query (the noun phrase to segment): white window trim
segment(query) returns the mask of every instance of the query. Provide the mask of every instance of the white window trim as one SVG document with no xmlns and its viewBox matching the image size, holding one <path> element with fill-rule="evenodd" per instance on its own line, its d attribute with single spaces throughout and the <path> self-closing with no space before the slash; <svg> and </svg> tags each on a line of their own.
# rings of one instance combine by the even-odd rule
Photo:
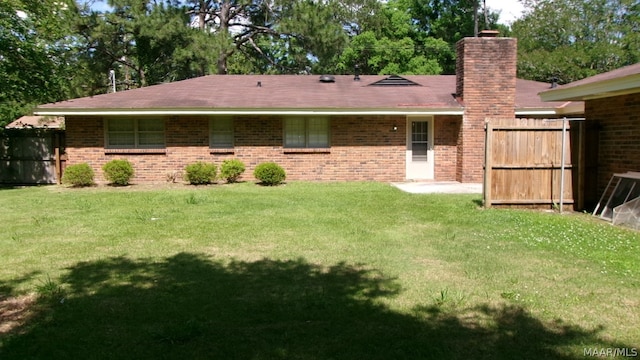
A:
<svg viewBox="0 0 640 360">
<path fill-rule="evenodd" d="M 141 118 L 133 118 L 128 117 L 124 118 L 109 118 L 105 119 L 104 128 L 104 133 L 105 141 L 104 145 L 105 149 L 166 149 L 166 124 L 163 118 L 150 118 L 157 121 L 161 121 L 163 125 L 162 136 L 163 134 L 163 143 L 154 145 L 139 145 L 139 135 L 140 133 L 138 123 Z M 130 120 L 134 122 L 134 144 L 118 145 L 109 145 L 109 126 L 108 122 L 115 119 L 121 119 Z M 152 131 L 158 133 L 161 131 Z"/>
</svg>

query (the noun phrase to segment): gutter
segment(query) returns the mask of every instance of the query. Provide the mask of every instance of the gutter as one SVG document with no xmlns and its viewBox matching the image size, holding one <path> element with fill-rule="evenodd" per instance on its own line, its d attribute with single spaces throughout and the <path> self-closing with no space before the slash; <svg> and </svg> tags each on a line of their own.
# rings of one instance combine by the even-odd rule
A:
<svg viewBox="0 0 640 360">
<path fill-rule="evenodd" d="M 568 84 L 555 89 L 543 91 L 538 94 L 543 101 L 559 101 L 576 100 L 580 101 L 623 95 L 640 92 L 640 74 L 634 74 L 625 77 L 594 82 L 581 85 L 574 85 Z"/>
<path fill-rule="evenodd" d="M 162 115 L 166 116 L 187 115 L 293 115 L 372 115 L 464 115 L 464 109 L 418 109 L 414 110 L 408 109 L 388 109 L 366 110 L 326 110 L 322 109 L 306 110 L 235 110 L 231 109 L 225 110 L 189 110 L 159 109 L 140 110 L 122 109 L 100 109 L 96 110 L 80 109 L 50 109 L 43 108 L 34 110 L 34 115 L 63 116 L 158 116 Z"/>
</svg>

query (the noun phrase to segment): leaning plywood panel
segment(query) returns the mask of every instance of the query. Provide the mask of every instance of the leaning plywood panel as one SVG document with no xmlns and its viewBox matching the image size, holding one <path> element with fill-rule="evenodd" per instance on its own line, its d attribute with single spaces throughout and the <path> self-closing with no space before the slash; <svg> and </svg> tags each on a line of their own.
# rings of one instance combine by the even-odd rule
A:
<svg viewBox="0 0 640 360">
<path fill-rule="evenodd" d="M 636 230 L 640 230 L 640 197 L 638 197 L 633 200 L 627 202 L 614 208 L 613 211 L 612 223 L 615 225 L 625 226 Z"/>
</svg>

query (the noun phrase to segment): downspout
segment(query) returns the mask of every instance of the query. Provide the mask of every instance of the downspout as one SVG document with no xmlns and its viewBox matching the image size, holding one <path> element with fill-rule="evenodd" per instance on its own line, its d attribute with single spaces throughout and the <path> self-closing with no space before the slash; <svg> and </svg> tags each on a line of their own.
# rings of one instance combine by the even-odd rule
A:
<svg viewBox="0 0 640 360">
<path fill-rule="evenodd" d="M 561 155 L 561 178 L 560 189 L 559 212 L 562 213 L 563 211 L 564 196 L 565 180 L 565 160 L 566 142 L 567 120 L 566 116 L 562 121 L 563 126 L 562 129 Z"/>
</svg>

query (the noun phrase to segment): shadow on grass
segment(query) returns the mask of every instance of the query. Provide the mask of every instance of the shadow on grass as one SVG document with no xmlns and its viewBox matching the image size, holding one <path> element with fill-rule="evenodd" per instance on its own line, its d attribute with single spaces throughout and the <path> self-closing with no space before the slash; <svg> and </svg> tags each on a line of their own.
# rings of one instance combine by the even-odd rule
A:
<svg viewBox="0 0 640 360">
<path fill-rule="evenodd" d="M 26 184 L 16 183 L 15 184 L 9 183 L 0 183 L 0 190 L 14 190 L 28 188 L 40 187 L 49 186 L 55 186 L 55 184 L 30 184 L 24 183 Z"/>
<path fill-rule="evenodd" d="M 580 359 L 584 355 L 575 351 L 576 346 L 620 346 L 601 342 L 595 332 L 555 323 L 544 323 L 518 307 L 483 307 L 454 311 L 428 305 L 409 314 L 392 311 L 375 300 L 394 296 L 400 291 L 398 283 L 377 272 L 343 264 L 325 268 L 301 260 L 293 261 L 217 262 L 200 255 L 184 253 L 161 260 L 115 258 L 75 264 L 61 280 L 63 294 L 49 299 L 42 297 L 34 308 L 36 314 L 0 343 L 0 359 L 44 358 L 49 359 L 115 359 L 119 358 L 152 359 L 322 359 L 527 359 Z"/>
</svg>

